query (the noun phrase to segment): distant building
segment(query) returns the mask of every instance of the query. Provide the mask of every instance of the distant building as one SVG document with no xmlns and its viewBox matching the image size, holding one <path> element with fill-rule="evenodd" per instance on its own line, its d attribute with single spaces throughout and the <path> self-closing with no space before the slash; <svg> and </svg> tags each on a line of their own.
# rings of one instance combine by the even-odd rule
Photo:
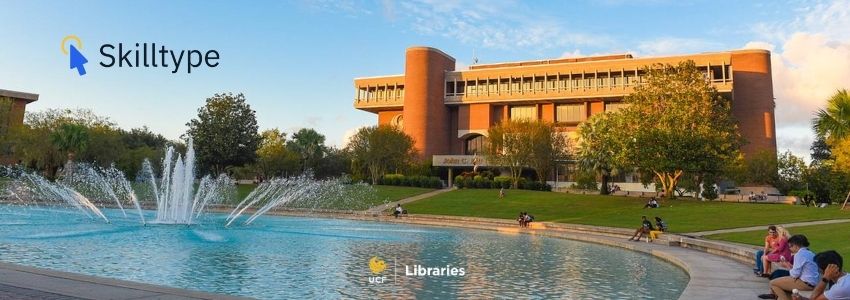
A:
<svg viewBox="0 0 850 300">
<path fill-rule="evenodd" d="M 451 158 L 445 166 L 466 166 L 479 151 L 486 140 L 487 128 L 503 120 L 524 118 L 550 121 L 574 135 L 578 125 L 592 115 L 621 108 L 623 98 L 644 80 L 642 68 L 655 63 L 676 64 L 685 60 L 692 60 L 723 96 L 732 100 L 732 113 L 737 121 L 741 134 L 748 141 L 741 150 L 747 157 L 761 151 L 776 151 L 773 91 L 770 58 L 770 52 L 765 50 L 738 50 L 677 56 L 636 58 L 629 54 L 471 65 L 468 70 L 455 71 L 455 59 L 438 49 L 426 47 L 411 47 L 406 50 L 405 74 L 354 78 L 354 108 L 377 114 L 378 124 L 395 124 L 415 140 L 415 147 L 424 158 L 435 158 L 434 165 L 442 165 L 437 160 Z M 558 180 L 569 181 L 570 170 L 561 170 Z M 626 177 L 616 181 L 632 181 Z"/>
<path fill-rule="evenodd" d="M 16 162 L 15 158 L 11 156 L 11 151 L 10 147 L 5 141 L 11 130 L 21 126 L 23 123 L 26 105 L 38 100 L 39 95 L 35 94 L 8 90 L 0 89 L 0 141 L 3 141 L 0 145 L 0 162 L 6 164 Z"/>
</svg>

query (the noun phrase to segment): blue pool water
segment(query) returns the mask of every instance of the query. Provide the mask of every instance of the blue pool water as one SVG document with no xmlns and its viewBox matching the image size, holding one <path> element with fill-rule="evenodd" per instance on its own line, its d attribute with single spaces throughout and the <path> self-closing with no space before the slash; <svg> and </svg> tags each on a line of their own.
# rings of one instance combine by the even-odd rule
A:
<svg viewBox="0 0 850 300">
<path fill-rule="evenodd" d="M 0 205 L 0 261 L 26 265 L 203 291 L 268 299 L 317 298 L 495 298 L 677 299 L 688 282 L 687 273 L 673 265 L 645 254 L 580 242 L 528 235 L 344 220 L 264 216 L 250 226 L 222 227 L 225 215 L 208 214 L 201 225 L 139 225 L 137 216 L 129 213 L 125 219 L 116 209 L 105 211 L 113 224 L 91 219 L 72 210 L 27 208 Z M 466 276 L 406 276 L 404 268 L 424 267 L 463 268 Z M 384 261 L 385 269 L 377 275 L 371 271 L 369 261 L 375 256 Z M 370 278 L 384 275 L 386 282 L 370 284 Z"/>
</svg>

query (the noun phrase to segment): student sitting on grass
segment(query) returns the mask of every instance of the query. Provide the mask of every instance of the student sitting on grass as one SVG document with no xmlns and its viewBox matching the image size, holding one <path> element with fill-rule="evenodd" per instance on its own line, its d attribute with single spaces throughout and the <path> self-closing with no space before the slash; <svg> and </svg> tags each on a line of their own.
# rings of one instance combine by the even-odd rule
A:
<svg viewBox="0 0 850 300">
<path fill-rule="evenodd" d="M 649 241 L 655 240 L 661 233 L 666 232 L 668 228 L 666 224 L 660 217 L 656 216 L 655 218 L 656 222 L 656 229 L 658 230 L 651 230 L 649 233 Z"/>
<path fill-rule="evenodd" d="M 650 231 L 654 230 L 653 226 L 651 222 L 647 220 L 646 216 L 642 216 L 642 223 L 641 227 L 637 229 L 634 235 L 628 240 L 631 241 L 639 241 L 641 237 L 642 238 L 644 234 L 648 234 Z"/>
<path fill-rule="evenodd" d="M 647 203 L 643 208 L 658 208 L 659 206 L 657 201 L 655 197 L 651 197 L 649 201 Z"/>
<path fill-rule="evenodd" d="M 850 300 L 850 277 L 846 273 L 842 271 L 843 263 L 843 258 L 836 252 L 831 250 L 823 252 L 817 254 L 814 259 L 821 273 L 823 274 L 822 279 L 814 289 L 810 298 L 800 296 L 791 298 L 795 300 Z"/>
</svg>

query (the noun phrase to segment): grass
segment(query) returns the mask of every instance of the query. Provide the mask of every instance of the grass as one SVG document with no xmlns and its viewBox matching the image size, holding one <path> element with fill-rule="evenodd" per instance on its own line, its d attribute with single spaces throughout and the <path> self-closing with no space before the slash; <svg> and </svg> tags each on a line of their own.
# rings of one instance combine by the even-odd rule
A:
<svg viewBox="0 0 850 300">
<path fill-rule="evenodd" d="M 433 191 L 433 189 L 425 188 L 398 186 L 390 186 L 377 185 L 373 186 L 374 192 L 366 195 L 365 197 L 353 197 L 345 199 L 335 199 L 331 202 L 315 203 L 308 204 L 311 208 L 332 209 L 339 209 L 362 210 L 385 203 L 400 200 L 409 197 Z M 235 204 L 241 201 L 257 187 L 253 184 L 247 184 L 243 185 L 237 185 L 236 194 Z M 359 195 L 358 193 L 352 192 L 352 195 Z M 299 202 L 292 205 L 298 206 Z"/>
<path fill-rule="evenodd" d="M 810 243 L 810 249 L 815 252 L 830 250 L 834 250 L 840 253 L 846 259 L 850 258 L 850 227 L 850 223 L 838 223 L 836 224 L 829 224 L 795 227 L 787 228 L 793 234 L 804 234 L 808 239 Z M 706 238 L 735 242 L 760 246 L 763 245 L 764 238 L 766 234 L 766 229 L 764 230 L 720 234 L 708 236 Z"/>
<path fill-rule="evenodd" d="M 448 192 L 408 204 L 405 208 L 412 213 L 513 219 L 523 210 L 535 216 L 534 220 L 628 228 L 637 228 L 640 224 L 640 218 L 643 214 L 650 218 L 657 216 L 664 218 L 672 232 L 690 232 L 764 225 L 775 223 L 779 220 L 784 223 L 842 218 L 850 218 L 850 211 L 840 211 L 835 207 L 819 209 L 788 205 L 709 202 L 682 199 L 661 201 L 662 207 L 657 209 L 642 209 L 647 199 L 593 195 L 584 195 L 518 190 L 508 190 L 505 199 L 498 199 L 498 190 L 488 190 L 465 189 Z"/>
</svg>

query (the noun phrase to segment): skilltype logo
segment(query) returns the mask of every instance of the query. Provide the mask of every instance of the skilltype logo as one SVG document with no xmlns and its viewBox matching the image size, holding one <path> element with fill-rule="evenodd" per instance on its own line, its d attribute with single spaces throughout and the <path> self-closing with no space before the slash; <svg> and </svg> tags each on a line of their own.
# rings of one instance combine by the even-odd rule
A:
<svg viewBox="0 0 850 300">
<path fill-rule="evenodd" d="M 163 45 L 158 48 L 156 43 L 134 43 L 134 46 L 126 46 L 122 43 L 115 45 L 107 43 L 100 46 L 100 52 L 102 59 L 99 63 L 100 67 L 109 68 L 115 67 L 122 68 L 165 68 L 173 74 L 185 69 L 187 74 L 191 74 L 194 69 L 205 66 L 213 69 L 219 65 L 220 53 L 216 50 L 210 50 L 203 52 L 199 50 L 181 50 L 177 51 L 170 49 Z M 70 63 L 70 69 L 77 69 L 79 76 L 86 75 L 84 64 L 89 62 L 80 51 L 83 47 L 82 41 L 76 35 L 69 35 L 62 39 L 61 48 L 63 54 L 69 55 Z M 67 43 L 74 40 L 76 46 L 72 43 Z"/>
<path fill-rule="evenodd" d="M 70 47 L 70 53 L 66 48 L 66 43 L 70 40 L 75 41 L 77 46 L 82 50 L 82 42 L 77 36 L 73 35 L 69 35 L 62 39 L 61 48 L 63 54 L 68 55 L 70 54 L 70 69 L 77 69 L 79 75 L 81 76 L 86 74 L 86 71 L 83 65 L 89 62 L 79 51 L 73 44 L 69 45 Z"/>
</svg>

